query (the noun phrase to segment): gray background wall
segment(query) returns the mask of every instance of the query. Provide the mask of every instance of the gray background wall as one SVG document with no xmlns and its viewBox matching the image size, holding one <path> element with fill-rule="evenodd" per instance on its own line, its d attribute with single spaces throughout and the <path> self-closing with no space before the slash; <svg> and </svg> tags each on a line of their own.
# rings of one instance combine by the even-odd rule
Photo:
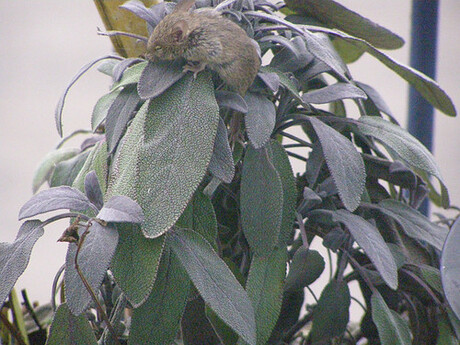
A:
<svg viewBox="0 0 460 345">
<path fill-rule="evenodd" d="M 110 53 L 111 47 L 108 38 L 96 36 L 96 27 L 103 27 L 92 1 L 62 1 L 52 0 L 30 1 L 18 0 L 12 1 L 0 0 L 0 194 L 0 212 L 2 223 L 0 231 L 0 242 L 13 241 L 20 224 L 17 220 L 18 211 L 21 205 L 30 198 L 32 177 L 39 160 L 59 142 L 54 123 L 54 108 L 64 88 L 79 68 L 94 58 Z M 45 234 L 38 242 L 34 249 L 29 266 L 18 282 L 18 288 L 26 287 L 32 300 L 38 300 L 43 304 L 49 300 L 52 280 L 56 271 L 64 261 L 66 245 L 55 242 L 66 226 L 64 221 L 57 226 L 45 229 Z M 460 0 L 445 0 L 441 2 L 438 57 L 438 81 L 460 108 Z M 351 65 L 351 71 L 355 79 L 372 85 L 379 91 L 401 123 L 406 125 L 408 87 L 406 83 L 371 57 L 365 56 L 357 63 Z M 450 191 L 453 204 L 460 205 L 460 182 L 458 178 L 460 147 L 460 119 L 450 118 L 436 113 L 435 155 Z M 97 100 L 109 88 L 109 81 L 107 77 L 94 70 L 78 82 L 69 95 L 64 114 L 64 131 L 68 134 L 76 128 L 88 128 L 92 108 Z M 410 0 L 342 0 L 340 2 L 399 34 L 407 41 L 410 33 Z M 408 63 L 408 44 L 402 50 L 387 52 L 401 63 Z"/>
</svg>

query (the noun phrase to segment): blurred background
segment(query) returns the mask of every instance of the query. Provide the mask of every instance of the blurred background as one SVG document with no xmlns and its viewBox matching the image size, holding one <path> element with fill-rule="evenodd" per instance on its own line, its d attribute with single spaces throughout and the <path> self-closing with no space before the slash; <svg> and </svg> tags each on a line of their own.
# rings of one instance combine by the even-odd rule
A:
<svg viewBox="0 0 460 345">
<path fill-rule="evenodd" d="M 54 110 L 58 100 L 68 83 L 80 68 L 88 62 L 111 52 L 111 45 L 108 37 L 97 36 L 97 27 L 104 28 L 92 1 L 66 1 L 50 0 L 32 1 L 18 0 L 12 1 L 0 0 L 0 213 L 1 217 L 0 242 L 13 241 L 20 226 L 17 217 L 19 209 L 32 195 L 32 177 L 39 162 L 60 140 L 54 124 Z M 438 47 L 437 81 L 453 100 L 459 112 L 460 104 L 460 0 L 444 0 L 440 3 Z M 55 226 L 45 228 L 45 234 L 35 245 L 28 268 L 17 284 L 18 290 L 26 287 L 31 300 L 46 303 L 50 300 L 52 280 L 59 267 L 63 264 L 67 245 L 55 242 L 68 224 L 63 222 Z M 408 85 L 399 77 L 370 56 L 364 56 L 350 67 L 354 79 L 372 86 L 380 93 L 403 126 L 407 125 L 408 99 Z M 400 50 L 387 52 L 391 57 L 405 64 L 409 64 L 409 46 L 411 1 L 391 0 L 340 0 L 339 2 L 398 34 L 405 39 L 406 45 Z M 434 154 L 449 189 L 452 205 L 460 205 L 460 180 L 457 175 L 460 168 L 460 118 L 451 118 L 435 112 Z M 64 109 L 64 136 L 79 128 L 90 129 L 90 118 L 93 107 L 100 96 L 108 91 L 110 79 L 95 69 L 85 75 L 71 90 Z"/>
</svg>

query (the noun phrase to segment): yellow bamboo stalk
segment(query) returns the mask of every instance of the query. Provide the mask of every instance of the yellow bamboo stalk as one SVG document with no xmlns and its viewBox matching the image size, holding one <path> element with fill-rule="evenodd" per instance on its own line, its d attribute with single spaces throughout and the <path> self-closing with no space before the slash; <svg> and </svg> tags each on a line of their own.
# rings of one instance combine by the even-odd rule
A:
<svg viewBox="0 0 460 345">
<path fill-rule="evenodd" d="M 129 11 L 120 8 L 118 7 L 127 1 L 125 0 L 94 0 L 97 9 L 107 31 L 123 31 L 147 37 L 148 35 L 147 29 L 145 21 L 139 18 Z M 116 52 L 123 57 L 136 57 L 145 52 L 145 47 L 143 43 L 129 37 L 119 36 L 111 36 L 110 38 Z M 147 8 L 158 2 L 157 0 L 141 0 Z"/>
</svg>

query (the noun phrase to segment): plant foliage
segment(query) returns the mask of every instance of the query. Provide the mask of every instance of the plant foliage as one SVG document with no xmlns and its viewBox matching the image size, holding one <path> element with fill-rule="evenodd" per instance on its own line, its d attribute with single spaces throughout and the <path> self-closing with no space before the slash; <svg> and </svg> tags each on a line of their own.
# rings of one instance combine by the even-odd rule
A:
<svg viewBox="0 0 460 345">
<path fill-rule="evenodd" d="M 455 344 L 460 334 L 459 243 L 460 224 L 446 218 L 438 225 L 416 210 L 427 195 L 440 206 L 449 207 L 448 192 L 434 158 L 428 150 L 395 122 L 388 106 L 373 87 L 353 79 L 346 64 L 367 52 L 414 86 L 432 105 L 451 117 L 457 115 L 453 104 L 436 82 L 409 67 L 403 66 L 378 49 L 397 49 L 404 43 L 399 36 L 331 0 L 302 2 L 293 0 L 275 4 L 259 0 L 220 2 L 216 10 L 241 25 L 258 44 L 264 62 L 254 82 L 244 97 L 227 89 L 216 75 L 207 69 L 196 76 L 183 72 L 184 60 L 154 62 L 111 55 L 96 59 L 83 67 L 64 92 L 55 113 L 58 132 L 62 136 L 62 116 L 68 89 L 93 65 L 112 78 L 111 90 L 98 101 L 91 116 L 92 132 L 79 149 L 60 147 L 45 157 L 32 183 L 35 192 L 46 180 L 51 188 L 36 193 L 20 210 L 19 219 L 26 219 L 13 243 L 0 243 L 0 302 L 17 314 L 13 286 L 27 265 L 32 248 L 48 224 L 65 218 L 69 223 L 59 241 L 69 242 L 63 277 L 57 273 L 53 295 L 61 289 L 61 303 L 58 308 L 53 297 L 53 318 L 46 344 L 102 344 L 357 344 L 366 339 L 369 344 Z M 121 6 L 144 20 L 150 32 L 175 4 L 165 2 L 149 8 L 134 0 Z M 7 329 L 15 329 L 3 310 L 0 332 L 4 345 L 13 343 Z M 357 325 L 350 321 L 350 301 L 358 300 L 364 311 Z M 316 296 L 310 286 L 325 277 L 320 295 Z M 20 344 L 33 335 L 10 331 Z M 210 0 L 197 1 L 196 8 L 212 7 Z M 439 193 L 428 179 L 433 175 L 441 184 Z M 302 167 L 293 175 L 293 161 L 299 161 Z M 354 281 L 360 289 L 349 288 Z"/>
</svg>

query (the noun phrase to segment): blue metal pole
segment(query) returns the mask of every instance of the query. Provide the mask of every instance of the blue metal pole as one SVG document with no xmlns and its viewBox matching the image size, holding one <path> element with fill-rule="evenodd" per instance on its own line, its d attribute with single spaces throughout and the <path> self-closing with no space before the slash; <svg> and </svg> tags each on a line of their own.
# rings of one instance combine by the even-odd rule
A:
<svg viewBox="0 0 460 345">
<path fill-rule="evenodd" d="M 435 79 L 436 75 L 437 30 L 438 24 L 438 18 L 439 0 L 413 0 L 412 5 L 412 19 L 411 36 L 410 59 L 410 65 L 420 71 L 432 78 Z M 433 117 L 434 109 L 414 88 L 410 87 L 409 98 L 409 115 L 408 128 L 409 132 L 419 139 L 430 151 L 432 151 L 433 141 L 433 129 L 434 125 Z M 429 211 L 428 199 L 418 208 L 423 214 L 427 215 Z"/>
</svg>

